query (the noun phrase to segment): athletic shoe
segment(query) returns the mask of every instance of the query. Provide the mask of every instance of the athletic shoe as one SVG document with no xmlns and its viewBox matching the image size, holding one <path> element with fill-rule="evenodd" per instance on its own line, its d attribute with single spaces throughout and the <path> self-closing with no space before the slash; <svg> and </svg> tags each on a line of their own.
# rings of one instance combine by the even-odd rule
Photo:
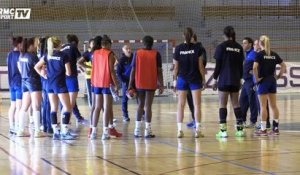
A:
<svg viewBox="0 0 300 175">
<path fill-rule="evenodd" d="M 243 127 L 248 128 L 255 128 L 256 127 L 256 123 L 249 122 L 251 123 Z"/>
<path fill-rule="evenodd" d="M 204 136 L 200 130 L 195 130 L 195 134 L 194 136 L 195 138 L 199 138 L 202 137 L 200 138 L 204 137 Z"/>
<path fill-rule="evenodd" d="M 182 130 L 180 130 L 179 132 L 178 130 L 177 137 L 178 138 L 183 138 L 184 136 L 184 134 Z"/>
<path fill-rule="evenodd" d="M 227 138 L 228 137 L 227 132 L 226 130 L 221 131 L 221 129 L 216 135 L 217 138 Z"/>
<path fill-rule="evenodd" d="M 110 139 L 110 135 L 107 133 L 108 134 L 103 133 L 102 136 L 102 140 L 109 140 Z"/>
<path fill-rule="evenodd" d="M 261 124 L 258 124 L 255 128 L 256 130 L 260 130 L 261 128 Z"/>
<path fill-rule="evenodd" d="M 47 129 L 47 133 L 48 135 L 52 135 L 53 133 L 53 128 L 51 127 Z"/>
<path fill-rule="evenodd" d="M 247 124 L 247 123 L 245 120 L 242 125 L 244 125 L 242 126 L 246 128 Z"/>
<path fill-rule="evenodd" d="M 147 128 L 149 129 L 145 129 L 144 136 L 146 138 L 154 138 L 155 136 L 152 132 L 151 128 Z"/>
<path fill-rule="evenodd" d="M 85 125 L 85 126 L 89 124 L 89 121 L 84 118 L 81 116 L 77 121 L 79 124 L 84 125 Z"/>
<path fill-rule="evenodd" d="M 12 128 L 9 129 L 9 134 L 13 134 L 12 135 L 16 134 L 15 130 Z"/>
<path fill-rule="evenodd" d="M 130 118 L 128 117 L 123 117 L 123 122 L 129 122 L 130 120 Z"/>
<path fill-rule="evenodd" d="M 24 131 L 18 131 L 16 135 L 18 137 L 30 137 L 30 133 L 27 133 L 29 132 L 22 130 Z"/>
<path fill-rule="evenodd" d="M 75 137 L 78 137 L 79 135 L 79 131 L 78 130 L 68 129 L 68 131 L 70 134 L 71 135 Z"/>
<path fill-rule="evenodd" d="M 52 137 L 54 141 L 55 140 L 60 140 L 61 136 L 60 137 L 60 133 L 54 133 Z"/>
<path fill-rule="evenodd" d="M 70 135 L 72 134 L 68 131 L 67 133 L 61 134 L 61 140 L 76 140 L 76 136 Z"/>
<path fill-rule="evenodd" d="M 262 129 L 255 131 L 254 134 L 256 136 L 267 136 L 268 134 L 266 129 L 264 130 L 260 130 Z"/>
<path fill-rule="evenodd" d="M 92 140 L 96 140 L 97 136 L 97 133 L 91 133 L 90 137 L 88 137 Z"/>
<path fill-rule="evenodd" d="M 44 133 L 40 131 L 35 131 L 34 133 L 34 137 L 37 138 L 45 137 L 47 135 L 44 135 Z"/>
<path fill-rule="evenodd" d="M 88 131 L 88 138 L 90 138 L 92 132 L 92 128 L 89 128 Z"/>
<path fill-rule="evenodd" d="M 238 130 L 237 132 L 236 130 L 235 136 L 238 137 L 244 137 L 245 135 L 245 134 L 244 130 Z"/>
<path fill-rule="evenodd" d="M 274 128 L 269 134 L 269 135 L 278 136 L 279 134 L 279 129 L 278 128 Z"/>
<path fill-rule="evenodd" d="M 134 137 L 138 138 L 141 137 L 142 137 L 141 129 L 139 128 L 135 128 L 134 133 Z"/>
<path fill-rule="evenodd" d="M 195 128 L 196 127 L 195 122 L 194 120 L 190 122 L 185 125 L 189 128 Z"/>
<path fill-rule="evenodd" d="M 118 138 L 116 137 L 122 137 L 122 133 L 120 133 L 114 128 L 109 128 L 108 132 L 110 136 Z"/>
<path fill-rule="evenodd" d="M 219 131 L 216 135 L 217 138 L 227 138 L 228 137 L 227 132 L 227 124 L 225 123 L 221 123 L 223 124 L 219 124 L 220 131 L 219 129 Z"/>
</svg>

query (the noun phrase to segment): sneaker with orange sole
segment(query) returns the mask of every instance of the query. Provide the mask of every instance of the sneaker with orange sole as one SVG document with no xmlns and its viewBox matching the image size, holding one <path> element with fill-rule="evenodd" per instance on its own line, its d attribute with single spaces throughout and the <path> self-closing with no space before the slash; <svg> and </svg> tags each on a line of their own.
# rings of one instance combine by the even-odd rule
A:
<svg viewBox="0 0 300 175">
<path fill-rule="evenodd" d="M 108 132 L 110 136 L 115 137 L 122 137 L 122 133 L 120 133 L 114 128 L 109 128 Z"/>
</svg>

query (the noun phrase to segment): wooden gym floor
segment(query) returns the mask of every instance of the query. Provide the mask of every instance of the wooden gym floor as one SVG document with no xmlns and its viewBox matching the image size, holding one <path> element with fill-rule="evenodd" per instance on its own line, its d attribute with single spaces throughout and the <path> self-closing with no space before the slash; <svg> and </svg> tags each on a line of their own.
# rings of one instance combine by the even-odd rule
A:
<svg viewBox="0 0 300 175">
<path fill-rule="evenodd" d="M 285 175 L 300 174 L 300 117 L 300 94 L 282 94 L 277 97 L 280 111 L 280 123 L 281 135 L 277 137 L 268 137 L 260 138 L 252 136 L 253 130 L 247 130 L 246 138 L 234 138 L 234 117 L 231 108 L 228 113 L 229 137 L 225 139 L 216 139 L 215 135 L 218 129 L 218 111 L 217 96 L 209 95 L 203 96 L 202 102 L 203 124 L 205 138 L 194 139 L 192 130 L 184 127 L 185 138 L 181 139 L 176 138 L 177 131 L 176 118 L 176 99 L 172 97 L 156 97 L 153 107 L 153 117 L 152 128 L 157 137 L 153 139 L 137 139 L 133 137 L 135 105 L 135 101 L 130 101 L 129 108 L 131 122 L 124 124 L 121 118 L 121 104 L 114 105 L 114 113 L 118 120 L 117 129 L 124 134 L 123 138 L 106 141 L 99 140 L 103 129 L 99 125 L 98 140 L 90 141 L 87 137 L 87 127 L 77 126 L 72 118 L 73 128 L 81 134 L 77 141 L 54 141 L 50 138 L 20 138 L 8 135 L 8 126 L 7 111 L 9 107 L 9 100 L 4 98 L 1 102 L 0 121 L 0 175 L 10 174 L 14 175 L 37 174 L 54 175 L 58 174 L 93 175 L 107 174 L 111 175 L 122 174 L 147 174 L 151 175 L 158 174 L 203 174 L 207 175 L 220 174 L 280 174 Z M 79 107 L 83 116 L 88 116 L 89 109 L 84 99 L 78 99 Z M 190 120 L 188 109 L 186 109 L 185 123 Z"/>
</svg>

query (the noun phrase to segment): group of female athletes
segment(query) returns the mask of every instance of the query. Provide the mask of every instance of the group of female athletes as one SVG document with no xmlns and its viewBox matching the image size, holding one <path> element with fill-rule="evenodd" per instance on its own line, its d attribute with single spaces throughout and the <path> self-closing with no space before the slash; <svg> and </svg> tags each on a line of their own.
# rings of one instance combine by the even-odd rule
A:
<svg viewBox="0 0 300 175">
<path fill-rule="evenodd" d="M 103 111 L 103 126 L 102 139 L 106 140 L 112 137 L 119 137 L 123 136 L 114 128 L 113 119 L 113 101 L 112 94 L 118 94 L 117 76 L 122 82 L 122 89 L 123 93 L 122 108 L 124 121 L 129 121 L 126 92 L 135 90 L 137 98 L 137 109 L 134 136 L 139 137 L 151 138 L 155 137 L 151 129 L 152 105 L 155 92 L 159 88 L 159 94 L 164 92 L 161 54 L 153 48 L 154 39 L 150 36 L 146 36 L 142 39 L 144 47 L 132 53 L 129 45 L 124 45 L 122 58 L 118 60 L 111 48 L 112 44 L 111 40 L 107 35 L 97 36 L 89 41 L 90 49 L 81 56 L 78 47 L 79 40 L 76 35 L 67 35 L 68 44 L 63 44 L 58 37 L 32 38 L 15 37 L 12 41 L 14 49 L 9 53 L 7 58 L 11 104 L 9 111 L 9 122 L 10 132 L 22 137 L 30 135 L 25 126 L 26 122 L 26 114 L 31 105 L 34 127 L 33 137 L 45 137 L 44 132 L 52 133 L 53 140 L 72 140 L 77 138 L 70 131 L 70 122 L 71 112 L 77 111 L 76 99 L 79 91 L 77 74 L 77 67 L 91 75 L 87 79 L 87 88 L 91 90 L 89 94 L 90 114 L 90 126 L 88 137 L 92 140 L 97 138 L 97 128 L 100 112 Z M 216 61 L 213 89 L 218 90 L 219 102 L 220 129 L 216 137 L 227 137 L 227 127 L 226 122 L 228 97 L 230 97 L 236 118 L 236 137 L 244 137 L 244 119 L 247 112 L 247 105 L 241 109 L 239 99 L 239 92 L 241 88 L 241 79 L 252 82 L 252 87 L 244 84 L 245 92 L 251 88 L 259 98 L 259 102 L 261 111 L 261 127 L 254 134 L 262 137 L 271 134 L 278 135 L 279 112 L 276 103 L 276 80 L 281 77 L 285 70 L 285 65 L 280 57 L 275 52 L 271 51 L 269 37 L 262 35 L 257 42 L 261 51 L 253 53 L 253 41 L 246 38 L 248 45 L 243 43 L 244 48 L 236 42 L 234 27 L 228 26 L 224 28 L 224 41 L 217 46 L 214 57 Z M 194 117 L 193 125 L 195 132 L 195 138 L 204 137 L 201 127 L 201 93 L 206 87 L 205 73 L 206 53 L 201 43 L 196 42 L 197 38 L 191 28 L 186 28 L 183 33 L 184 42 L 176 47 L 174 55 L 174 90 L 178 91 L 177 122 L 178 129 L 177 138 L 184 137 L 182 126 L 185 102 L 187 98 Z M 267 111 L 267 102 L 269 103 L 273 116 L 273 130 L 268 133 L 266 129 Z M 251 108 L 253 97 L 249 95 L 245 100 Z M 278 63 L 281 68 L 279 74 L 275 76 L 275 68 Z M 59 101 L 61 105 L 60 112 L 62 120 L 58 121 L 58 114 Z M 142 128 L 142 118 L 145 123 L 144 134 Z M 43 133 L 40 129 L 41 122 L 45 128 Z M 246 60 L 244 60 L 244 51 L 246 51 Z M 47 103 L 51 105 L 47 109 Z M 114 68 L 117 67 L 117 74 Z M 41 116 L 41 106 L 43 111 Z"/>
<path fill-rule="evenodd" d="M 215 137 L 224 138 L 228 137 L 227 130 L 227 107 L 228 97 L 230 97 L 236 119 L 236 137 L 245 137 L 244 130 L 248 106 L 251 107 L 251 115 L 255 115 L 256 119 L 251 120 L 250 126 L 255 125 L 258 114 L 252 108 L 256 108 L 260 109 L 261 123 L 258 130 L 253 133 L 257 136 L 279 135 L 279 113 L 276 102 L 277 85 L 276 80 L 282 76 L 286 68 L 285 64 L 278 54 L 270 50 L 270 41 L 268 36 L 263 35 L 254 43 L 251 38 L 246 37 L 243 41 L 243 48 L 236 40 L 236 34 L 233 26 L 228 26 L 224 28 L 223 35 L 225 41 L 218 45 L 215 51 L 214 58 L 216 61 L 213 77 L 213 90 L 218 90 L 219 102 L 219 112 L 220 128 Z M 195 43 L 193 37 L 195 34 L 191 28 L 186 28 L 184 32 L 184 42 L 176 47 L 174 57 L 174 86 L 177 91 L 179 96 L 177 110 L 178 138 L 184 137 L 182 126 L 185 102 L 189 91 L 191 91 L 193 103 L 188 104 L 194 106 L 189 108 L 194 110 L 195 119 L 193 127 L 195 131 L 194 138 L 203 137 L 201 129 L 201 91 L 205 89 L 206 85 L 205 76 L 205 65 L 206 61 L 205 51 L 200 44 Z M 271 133 L 266 130 L 268 112 L 267 109 L 268 103 L 270 107 L 273 115 L 273 123 Z M 276 75 L 276 65 L 280 64 L 280 71 Z M 239 92 L 241 88 L 244 95 L 239 97 Z M 244 78 L 244 84 L 241 83 L 242 78 Z M 243 58 L 246 51 L 246 60 Z"/>
</svg>

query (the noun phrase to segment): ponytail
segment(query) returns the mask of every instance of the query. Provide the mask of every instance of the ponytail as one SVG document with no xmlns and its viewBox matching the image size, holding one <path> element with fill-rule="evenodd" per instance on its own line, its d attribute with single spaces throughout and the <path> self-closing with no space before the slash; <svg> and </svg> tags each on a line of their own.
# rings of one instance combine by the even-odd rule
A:
<svg viewBox="0 0 300 175">
<path fill-rule="evenodd" d="M 260 42 L 264 48 L 265 51 L 268 56 L 272 55 L 271 54 L 270 45 L 270 40 L 268 36 L 266 35 L 262 35 L 260 38 Z"/>
<path fill-rule="evenodd" d="M 48 56 L 52 56 L 53 54 L 53 46 L 52 37 L 50 37 L 49 39 L 48 37 L 47 44 L 47 52 Z"/>
<path fill-rule="evenodd" d="M 21 51 L 23 55 L 25 53 L 28 52 L 29 47 L 32 45 L 34 45 L 35 38 L 25 38 L 24 40 L 23 38 L 22 45 Z"/>
<path fill-rule="evenodd" d="M 192 43 L 191 42 L 192 36 L 193 38 L 194 33 L 192 29 L 193 28 L 188 27 L 186 29 L 185 27 L 184 34 L 185 42 L 188 44 Z"/>
<path fill-rule="evenodd" d="M 61 40 L 60 42 L 59 38 L 52 36 L 54 37 L 49 37 L 47 41 L 47 44 L 48 56 L 52 56 L 53 54 L 54 49 L 58 49 L 61 43 Z"/>
</svg>

